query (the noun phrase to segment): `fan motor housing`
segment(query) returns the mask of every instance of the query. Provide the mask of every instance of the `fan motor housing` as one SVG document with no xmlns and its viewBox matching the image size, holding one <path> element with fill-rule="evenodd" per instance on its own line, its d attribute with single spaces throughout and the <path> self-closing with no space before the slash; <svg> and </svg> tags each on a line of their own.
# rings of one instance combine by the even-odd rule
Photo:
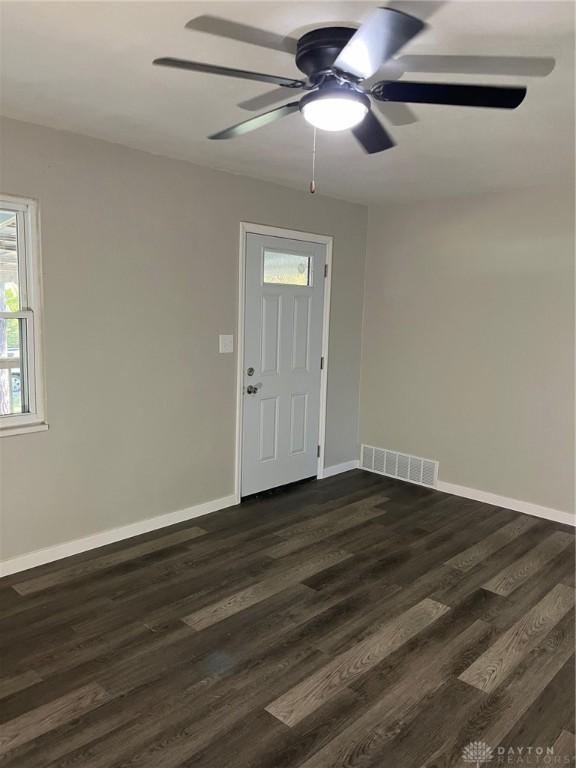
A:
<svg viewBox="0 0 576 768">
<path fill-rule="evenodd" d="M 329 70 L 339 54 L 357 30 L 349 27 L 327 27 L 314 30 L 305 34 L 298 40 L 296 56 L 296 66 L 309 77 L 313 77 L 317 73 Z"/>
</svg>

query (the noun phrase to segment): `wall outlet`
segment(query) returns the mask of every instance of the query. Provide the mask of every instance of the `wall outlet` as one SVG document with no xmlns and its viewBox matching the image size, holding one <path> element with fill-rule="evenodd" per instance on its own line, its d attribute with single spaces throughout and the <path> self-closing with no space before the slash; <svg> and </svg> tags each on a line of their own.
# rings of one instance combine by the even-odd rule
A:
<svg viewBox="0 0 576 768">
<path fill-rule="evenodd" d="M 233 344 L 233 335 L 227 335 L 219 334 L 219 352 L 225 354 L 233 352 L 234 345 Z"/>
</svg>

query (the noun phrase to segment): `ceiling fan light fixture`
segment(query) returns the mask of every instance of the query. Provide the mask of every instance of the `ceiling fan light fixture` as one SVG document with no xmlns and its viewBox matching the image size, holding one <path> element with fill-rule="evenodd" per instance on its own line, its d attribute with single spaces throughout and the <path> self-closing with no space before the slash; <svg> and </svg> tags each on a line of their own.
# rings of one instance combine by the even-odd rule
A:
<svg viewBox="0 0 576 768">
<path fill-rule="evenodd" d="M 303 97 L 257 115 L 211 135 L 209 139 L 227 139 L 236 138 L 300 111 L 309 124 L 324 131 L 343 131 L 349 129 L 366 153 L 375 154 L 392 148 L 396 143 L 371 109 L 371 100 L 403 108 L 404 116 L 396 120 L 397 125 L 415 121 L 405 104 L 433 104 L 450 106 L 513 109 L 519 106 L 526 95 L 526 87 L 454 83 L 413 82 L 400 79 L 384 80 L 365 86 L 384 64 L 396 61 L 401 71 L 452 72 L 452 61 L 466 61 L 464 72 L 494 74 L 493 67 L 485 68 L 496 57 L 468 56 L 397 56 L 398 52 L 427 26 L 421 20 L 396 9 L 377 8 L 358 29 L 341 26 L 312 29 L 287 46 L 280 36 L 238 23 L 208 16 L 200 17 L 200 24 L 186 26 L 223 37 L 279 50 L 295 51 L 295 65 L 306 76 L 305 80 L 169 57 L 156 58 L 155 65 L 276 85 L 284 89 L 306 91 Z M 504 57 L 508 74 L 527 74 L 522 57 Z M 550 59 L 537 59 L 545 64 L 545 75 L 550 69 Z M 413 66 L 404 64 L 406 59 L 419 59 Z"/>
<path fill-rule="evenodd" d="M 313 93 L 306 96 L 300 101 L 300 109 L 306 121 L 318 129 L 335 132 L 352 128 L 360 123 L 368 113 L 370 101 L 364 94 L 354 91 L 329 90 L 331 91 Z"/>
</svg>

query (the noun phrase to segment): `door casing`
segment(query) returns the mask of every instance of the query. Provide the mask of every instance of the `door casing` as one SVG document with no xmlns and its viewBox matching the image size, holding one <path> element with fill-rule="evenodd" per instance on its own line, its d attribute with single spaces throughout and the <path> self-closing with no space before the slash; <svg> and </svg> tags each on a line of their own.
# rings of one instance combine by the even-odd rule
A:
<svg viewBox="0 0 576 768">
<path fill-rule="evenodd" d="M 235 458 L 235 487 L 234 492 L 236 503 L 240 503 L 241 494 L 243 390 L 244 382 L 243 367 L 244 361 L 245 289 L 246 240 L 248 234 L 266 235 L 323 244 L 326 250 L 327 276 L 324 281 L 324 296 L 322 338 L 322 355 L 324 362 L 320 379 L 320 410 L 318 442 L 320 449 L 317 464 L 317 476 L 320 480 L 324 475 L 326 420 L 326 402 L 329 361 L 328 360 L 330 305 L 333 237 L 331 236 L 246 222 L 240 222 L 240 231 L 238 286 L 237 360 L 236 379 L 236 435 Z"/>
</svg>

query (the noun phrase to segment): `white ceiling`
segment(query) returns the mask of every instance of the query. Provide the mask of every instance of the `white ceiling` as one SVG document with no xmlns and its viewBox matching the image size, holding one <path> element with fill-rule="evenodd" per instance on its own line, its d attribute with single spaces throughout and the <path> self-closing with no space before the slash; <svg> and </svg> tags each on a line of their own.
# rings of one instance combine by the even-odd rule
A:
<svg viewBox="0 0 576 768">
<path fill-rule="evenodd" d="M 310 28 L 336 22 L 358 25 L 377 4 L 360 2 L 133 2 L 2 2 L 1 112 L 10 117 L 89 135 L 156 153 L 306 189 L 311 167 L 312 130 L 298 114 L 236 140 L 212 142 L 205 136 L 253 115 L 237 107 L 239 102 L 270 90 L 263 84 L 151 66 L 152 58 L 172 56 L 279 74 L 299 76 L 291 55 L 185 29 L 185 23 L 202 14 L 211 14 L 294 37 Z M 574 16 L 573 3 L 530 0 L 486 2 L 447 0 L 429 19 L 430 28 L 410 43 L 402 53 L 551 56 L 558 60 L 554 72 L 545 78 L 479 76 L 409 75 L 410 79 L 528 84 L 528 97 L 517 111 L 480 110 L 424 105 L 413 106 L 420 120 L 412 125 L 388 127 L 399 146 L 373 157 L 364 154 L 350 134 L 320 134 L 318 140 L 317 177 L 319 192 L 356 201 L 407 200 L 479 194 L 492 190 L 554 184 L 572 171 L 574 86 L 573 81 Z M 414 3 L 394 4 L 407 10 Z"/>
</svg>

